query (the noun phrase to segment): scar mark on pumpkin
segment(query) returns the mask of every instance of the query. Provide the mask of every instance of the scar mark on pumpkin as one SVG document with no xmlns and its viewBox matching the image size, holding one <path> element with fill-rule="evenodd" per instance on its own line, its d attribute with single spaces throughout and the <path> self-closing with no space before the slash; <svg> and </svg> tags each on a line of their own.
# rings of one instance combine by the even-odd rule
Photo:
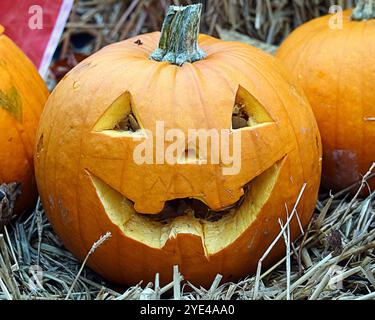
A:
<svg viewBox="0 0 375 320">
<path fill-rule="evenodd" d="M 172 190 L 175 186 L 176 181 L 178 181 L 185 184 L 185 186 L 184 190 L 188 193 L 195 194 L 197 193 L 194 186 L 190 181 L 184 174 L 180 173 L 176 173 L 173 177 L 171 177 L 168 187 L 167 192 L 175 195 L 179 195 L 179 193 L 174 190 Z"/>
<path fill-rule="evenodd" d="M 7 64 L 6 60 L 2 59 L 0 59 L 0 67 L 5 69 L 7 65 Z"/>
<path fill-rule="evenodd" d="M 159 185 L 160 185 L 164 188 L 163 192 L 166 192 L 168 187 L 168 186 L 163 180 L 161 177 L 158 177 L 152 184 L 150 188 L 148 188 L 147 192 L 152 193 L 152 194 L 155 193 L 155 192 L 153 192 L 154 189 Z M 157 190 L 159 189 L 156 189 L 156 190 L 156 194 L 158 192 Z"/>
<path fill-rule="evenodd" d="M 17 121 L 22 122 L 23 115 L 22 112 L 22 103 L 21 98 L 17 90 L 13 85 L 7 92 L 0 90 L 0 108 L 2 108 L 11 114 Z"/>
<path fill-rule="evenodd" d="M 85 69 L 86 69 L 92 65 L 92 63 L 90 62 L 82 62 L 80 63 L 72 69 L 71 74 L 77 75 L 78 74 Z M 67 75 L 68 77 L 68 74 L 67 73 L 64 77 L 65 79 Z"/>
</svg>

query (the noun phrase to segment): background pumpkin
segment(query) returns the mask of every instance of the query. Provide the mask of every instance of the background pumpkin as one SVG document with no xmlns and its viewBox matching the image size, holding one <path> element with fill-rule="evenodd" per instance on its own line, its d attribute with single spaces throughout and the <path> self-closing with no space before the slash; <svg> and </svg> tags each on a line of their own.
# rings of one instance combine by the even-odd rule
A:
<svg viewBox="0 0 375 320">
<path fill-rule="evenodd" d="M 16 203 L 15 213 L 20 213 L 27 209 L 31 209 L 34 205 L 37 197 L 36 186 L 34 175 L 33 160 L 33 154 L 35 139 L 39 118 L 48 95 L 48 91 L 46 86 L 34 66 L 18 47 L 4 34 L 4 28 L 0 25 L 0 138 L 0 184 L 5 183 L 17 182 L 21 184 L 22 192 Z"/>
<path fill-rule="evenodd" d="M 178 9 L 172 7 L 168 14 L 157 50 L 160 33 L 146 34 L 106 47 L 78 65 L 60 82 L 49 98 L 39 127 L 35 161 L 38 186 L 45 210 L 53 226 L 68 248 L 82 260 L 96 239 L 109 230 L 113 237 L 104 243 L 88 261 L 91 267 L 112 281 L 129 284 L 152 280 L 156 272 L 160 272 L 162 284 L 172 278 L 172 266 L 178 264 L 186 279 L 202 285 L 209 285 L 218 272 L 227 280 L 234 280 L 254 270 L 262 254 L 280 231 L 279 218 L 286 220 L 285 204 L 291 212 L 305 182 L 307 186 L 298 205 L 298 213 L 303 227 L 310 219 L 316 202 L 321 170 L 321 147 L 319 133 L 311 110 L 301 90 L 274 58 L 253 47 L 238 43 L 227 43 L 208 36 L 199 35 L 199 50 L 197 44 L 200 4 Z M 185 132 L 189 129 L 222 129 L 231 131 L 233 111 L 236 104 L 244 105 L 250 119 L 241 130 L 242 147 L 241 151 L 242 165 L 240 173 L 234 176 L 223 176 L 220 165 L 201 165 L 193 164 L 173 165 L 135 165 L 132 152 L 138 143 L 131 138 L 147 129 L 155 134 L 155 121 L 165 121 L 165 128 L 177 128 Z M 164 207 L 181 198 L 196 198 L 209 207 L 212 215 L 218 215 L 220 210 L 238 204 L 231 212 L 218 221 L 208 221 L 187 213 L 160 223 L 157 218 Z M 281 241 L 270 256 L 269 262 L 280 256 L 284 249 Z M 301 232 L 295 218 L 290 226 L 293 238 Z M 249 192 L 243 197 L 245 184 L 249 186 Z"/>
<path fill-rule="evenodd" d="M 342 24 L 339 15 L 330 15 L 315 19 L 296 29 L 285 41 L 277 52 L 277 56 L 292 74 L 297 77 L 305 92 L 314 110 L 322 137 L 323 145 L 323 184 L 327 189 L 340 190 L 360 180 L 364 174 L 368 171 L 375 159 L 375 93 L 374 89 L 375 77 L 375 9 L 374 0 L 359 1 L 354 13 L 350 10 L 343 13 Z M 375 179 L 371 179 L 369 184 L 375 189 Z"/>
</svg>

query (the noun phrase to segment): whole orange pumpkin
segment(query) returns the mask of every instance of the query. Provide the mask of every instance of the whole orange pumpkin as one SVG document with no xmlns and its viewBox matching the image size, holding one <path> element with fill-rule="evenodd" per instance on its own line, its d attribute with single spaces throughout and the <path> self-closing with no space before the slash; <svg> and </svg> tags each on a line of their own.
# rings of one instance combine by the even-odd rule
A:
<svg viewBox="0 0 375 320">
<path fill-rule="evenodd" d="M 307 185 L 297 209 L 303 227 L 310 219 L 316 202 L 321 170 L 321 144 L 318 129 L 309 105 L 301 90 L 273 57 L 245 44 L 224 42 L 198 33 L 201 4 L 184 7 L 171 7 L 161 33 L 145 34 L 107 47 L 82 62 L 61 81 L 49 98 L 41 120 L 35 158 L 37 182 L 45 210 L 56 231 L 70 250 L 82 260 L 93 243 L 108 230 L 113 234 L 89 259 L 89 265 L 108 279 L 121 283 L 134 284 L 142 280 L 150 282 L 159 271 L 163 284 L 171 280 L 173 266 L 178 264 L 185 279 L 207 286 L 219 272 L 228 280 L 234 280 L 254 271 L 260 257 L 280 232 L 279 219 L 287 220 L 286 206 L 291 212 L 303 186 Z M 222 132 L 231 142 L 237 135 L 241 144 L 237 160 L 242 161 L 238 172 L 223 173 L 229 166 L 221 157 L 218 164 L 201 157 L 203 141 L 198 142 L 199 156 L 191 154 L 192 140 L 175 149 L 176 163 L 160 162 L 160 144 L 151 145 L 152 160 L 139 165 L 135 156 L 140 144 L 157 140 L 160 121 L 165 125 L 165 155 L 175 142 L 166 130 L 174 129 L 186 136 L 191 128 L 211 133 Z M 272 261 L 281 256 L 285 250 L 282 239 L 272 252 L 268 261 Z M 301 233 L 295 216 L 291 224 L 291 233 L 294 238 Z M 236 146 L 230 142 L 232 154 Z"/>
<path fill-rule="evenodd" d="M 277 56 L 292 74 L 298 78 L 309 100 L 317 119 L 323 142 L 323 175 L 322 182 L 325 187 L 335 190 L 339 190 L 349 186 L 361 179 L 375 161 L 375 12 L 374 1 L 360 1 L 354 12 L 350 10 L 343 13 L 342 17 L 338 14 L 325 16 L 311 21 L 295 30 L 285 41 L 277 52 Z M 375 189 L 374 178 L 369 184 Z"/>
<path fill-rule="evenodd" d="M 33 162 L 33 155 L 36 133 L 40 116 L 44 105 L 48 96 L 48 91 L 46 86 L 32 63 L 23 53 L 4 33 L 4 28 L 0 25 L 0 138 L 0 184 L 5 183 L 17 182 L 21 184 L 22 193 L 16 203 L 15 213 L 20 213 L 33 207 L 37 196 Z"/>
</svg>

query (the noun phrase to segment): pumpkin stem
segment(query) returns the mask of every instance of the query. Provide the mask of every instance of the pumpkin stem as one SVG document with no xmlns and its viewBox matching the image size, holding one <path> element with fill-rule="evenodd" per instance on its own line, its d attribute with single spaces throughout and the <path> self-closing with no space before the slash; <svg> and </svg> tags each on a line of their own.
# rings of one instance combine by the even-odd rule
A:
<svg viewBox="0 0 375 320">
<path fill-rule="evenodd" d="M 374 19 L 375 19 L 375 0 L 358 0 L 357 5 L 353 11 L 352 16 L 352 20 L 359 21 Z"/>
<path fill-rule="evenodd" d="M 165 61 L 176 65 L 181 66 L 186 62 L 192 63 L 204 59 L 206 55 L 198 46 L 198 42 L 200 19 L 202 8 L 202 4 L 193 4 L 195 5 L 181 6 L 170 6 L 164 21 L 158 48 L 151 54 L 150 59 L 157 61 Z"/>
</svg>

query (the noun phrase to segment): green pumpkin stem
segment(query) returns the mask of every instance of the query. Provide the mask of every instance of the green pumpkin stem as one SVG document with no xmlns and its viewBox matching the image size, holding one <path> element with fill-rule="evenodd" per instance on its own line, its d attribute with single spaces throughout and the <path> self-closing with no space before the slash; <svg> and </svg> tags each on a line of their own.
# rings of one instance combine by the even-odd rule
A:
<svg viewBox="0 0 375 320">
<path fill-rule="evenodd" d="M 352 16 L 352 20 L 357 21 L 361 21 L 366 20 L 375 19 L 375 0 L 358 0 L 357 5 L 353 11 Z"/>
<path fill-rule="evenodd" d="M 200 20 L 202 9 L 202 4 L 194 4 L 196 5 L 182 6 L 170 6 L 164 21 L 158 48 L 151 54 L 150 59 L 157 61 L 166 61 L 172 64 L 180 66 L 187 62 L 192 63 L 204 59 L 206 55 L 198 46 L 198 41 Z"/>
</svg>

